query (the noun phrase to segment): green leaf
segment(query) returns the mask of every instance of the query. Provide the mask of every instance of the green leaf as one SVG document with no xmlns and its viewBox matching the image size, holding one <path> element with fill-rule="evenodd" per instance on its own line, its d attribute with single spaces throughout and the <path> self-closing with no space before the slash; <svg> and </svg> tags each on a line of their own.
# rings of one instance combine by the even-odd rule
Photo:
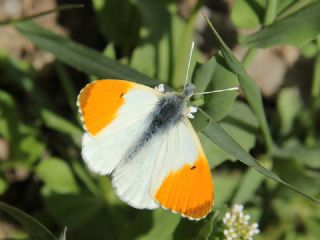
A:
<svg viewBox="0 0 320 240">
<path fill-rule="evenodd" d="M 124 54 L 128 54 L 128 51 L 134 46 L 137 41 L 138 37 L 138 32 L 140 25 L 139 16 L 136 8 L 131 1 L 125 0 L 110 0 L 106 1 L 102 0 L 93 0 L 92 3 L 94 9 L 97 16 L 98 21 L 101 33 L 104 35 L 107 40 L 113 42 L 115 45 L 123 47 Z"/>
<path fill-rule="evenodd" d="M 196 62 L 194 70 L 192 76 L 192 81 L 195 86 L 197 92 L 203 92 L 206 90 L 210 83 L 212 79 L 212 76 L 218 63 L 215 56 L 214 56 L 206 63 L 202 63 Z"/>
<path fill-rule="evenodd" d="M 201 239 L 208 240 L 210 236 L 213 231 L 214 227 L 214 223 L 218 216 L 219 215 L 218 212 L 213 212 L 215 213 L 210 213 L 206 218 L 206 224 L 205 222 L 199 233 L 199 238 Z"/>
<path fill-rule="evenodd" d="M 263 22 L 264 13 L 266 5 L 267 0 L 236 0 L 233 6 L 233 8 L 231 14 L 231 18 L 236 27 L 243 28 L 254 28 L 258 26 L 259 26 L 259 24 Z"/>
<path fill-rule="evenodd" d="M 2 202 L 0 202 L 0 211 L 4 212 L 16 219 L 19 223 L 21 223 L 28 232 L 32 237 L 32 239 L 39 240 L 56 240 L 56 238 L 48 229 L 35 219 L 33 218 L 29 215 L 20 210 Z"/>
<path fill-rule="evenodd" d="M 39 165 L 37 166 L 35 171 L 38 177 L 45 183 L 45 187 L 56 193 L 76 193 L 80 190 L 75 180 L 70 168 L 63 160 L 56 158 L 52 157 L 41 161 Z"/>
<path fill-rule="evenodd" d="M 221 126 L 235 141 L 239 142 L 242 148 L 248 151 L 255 145 L 256 136 L 258 124 L 256 119 L 252 112 L 247 105 L 241 102 L 236 101 L 230 114 L 221 122 Z M 211 168 L 212 168 L 220 164 L 224 161 L 228 159 L 232 160 L 236 160 L 236 158 L 222 150 L 217 146 L 209 139 L 207 137 L 200 133 L 199 136 L 202 144 L 206 153 Z"/>
<path fill-rule="evenodd" d="M 15 25 L 16 29 L 27 38 L 41 48 L 53 53 L 57 58 L 79 70 L 86 73 L 95 75 L 100 78 L 124 79 L 147 85 L 156 86 L 159 82 L 144 75 L 138 72 L 125 66 L 124 66 L 94 50 L 81 45 L 67 39 L 49 31 L 31 22 L 24 22 Z"/>
<path fill-rule="evenodd" d="M 253 47 L 264 48 L 269 47 L 274 45 L 287 44 L 299 47 L 315 38 L 320 32 L 320 24 L 319 26 L 320 18 L 320 2 L 316 2 L 316 3 L 308 5 L 296 12 L 284 18 L 279 20 L 257 32 L 249 36 L 244 38 L 241 42 L 248 47 Z"/>
<path fill-rule="evenodd" d="M 144 45 L 136 47 L 133 52 L 130 63 L 130 67 L 139 71 L 151 77 L 155 76 L 156 71 L 155 66 L 155 62 L 156 56 L 155 49 L 153 45 L 154 44 L 144 44 Z M 143 59 L 143 61 L 140 60 Z"/>
<path fill-rule="evenodd" d="M 232 52 L 223 41 L 210 21 L 206 16 L 204 16 L 208 24 L 211 28 L 216 39 L 219 45 L 221 51 L 225 59 L 227 66 L 238 76 L 241 88 L 244 92 L 253 111 L 255 113 L 260 124 L 261 129 L 263 133 L 265 142 L 269 153 L 272 153 L 272 149 L 273 143 L 264 111 L 261 94 L 255 82 L 245 70 L 245 69 L 232 53 Z"/>
<path fill-rule="evenodd" d="M 237 76 L 234 74 L 224 66 L 225 64 L 221 56 L 217 55 L 212 57 L 207 63 L 203 64 L 197 63 L 193 72 L 192 78 L 196 88 L 196 92 L 200 92 L 223 89 L 236 86 L 238 85 Z M 237 95 L 236 91 L 232 92 L 226 92 L 222 94 L 217 93 L 204 95 L 205 102 L 205 106 L 203 108 L 212 119 L 218 121 L 225 117 L 230 111 L 233 105 Z M 203 97 L 204 96 L 194 95 L 195 103 L 199 101 L 199 97 Z"/>
<path fill-rule="evenodd" d="M 248 166 L 255 168 L 259 172 L 267 177 L 272 179 L 297 192 L 315 202 L 320 204 L 320 200 L 317 199 L 307 194 L 301 190 L 289 184 L 280 178 L 275 174 L 262 166 L 248 153 L 235 141 L 229 135 L 214 121 L 210 126 L 206 128 L 203 132 L 206 136 L 222 149 L 232 155 L 239 160 Z"/>
<path fill-rule="evenodd" d="M 204 109 L 211 118 L 216 121 L 219 121 L 225 117 L 231 111 L 238 93 L 237 91 L 228 91 L 230 92 L 217 93 L 205 95 L 205 104 Z M 207 90 L 217 90 L 224 89 L 237 86 L 239 85 L 237 76 L 234 73 L 227 69 L 226 64 L 221 56 L 216 56 L 217 64 L 212 76 L 210 84 L 210 88 Z"/>
<path fill-rule="evenodd" d="M 46 126 L 47 127 L 65 134 L 70 136 L 74 141 L 77 145 L 80 145 L 81 137 L 83 133 L 81 129 L 74 125 L 69 121 L 68 121 L 62 117 L 47 109 L 42 109 L 41 112 L 41 116 L 43 121 Z"/>
</svg>

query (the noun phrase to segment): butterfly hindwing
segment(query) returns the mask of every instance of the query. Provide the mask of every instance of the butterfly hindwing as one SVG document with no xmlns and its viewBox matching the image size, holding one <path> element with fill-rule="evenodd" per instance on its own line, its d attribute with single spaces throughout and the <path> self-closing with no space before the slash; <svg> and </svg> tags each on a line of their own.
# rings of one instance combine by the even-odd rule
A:
<svg viewBox="0 0 320 240">
<path fill-rule="evenodd" d="M 155 163 L 151 181 L 150 192 L 151 196 L 163 207 L 171 210 L 191 219 L 200 219 L 206 216 L 211 209 L 213 204 L 213 186 L 211 172 L 205 155 L 203 151 L 199 140 L 188 119 L 185 119 L 170 130 L 164 147 L 166 155 Z"/>
</svg>

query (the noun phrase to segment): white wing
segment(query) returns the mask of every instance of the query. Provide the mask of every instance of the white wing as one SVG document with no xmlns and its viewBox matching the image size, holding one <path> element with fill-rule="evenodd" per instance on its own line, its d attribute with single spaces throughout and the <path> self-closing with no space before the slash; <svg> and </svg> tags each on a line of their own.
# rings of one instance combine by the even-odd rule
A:
<svg viewBox="0 0 320 240">
<path fill-rule="evenodd" d="M 150 123 L 149 115 L 155 107 L 159 97 L 158 93 L 153 89 L 137 84 L 129 83 L 134 86 L 122 96 L 124 102 L 117 111 L 117 116 L 112 121 L 96 134 L 85 133 L 82 140 L 82 156 L 91 171 L 101 174 L 110 174 L 114 169 L 130 146 L 142 135 L 146 128 Z M 91 127 L 95 128 L 95 122 L 91 123 L 93 121 L 99 121 L 99 114 L 102 115 L 101 108 L 107 108 L 107 104 L 112 104 L 112 98 L 107 102 L 103 102 L 105 98 L 102 96 L 92 103 L 94 109 L 90 111 L 93 113 L 86 118 L 83 122 L 90 121 Z M 117 91 L 112 89 L 107 88 L 102 91 Z M 101 104 L 95 102 L 101 99 L 103 99 Z M 123 83 L 125 81 L 113 81 L 117 83 L 118 82 Z M 103 81 L 96 81 L 101 83 L 102 86 Z M 96 107 L 98 111 L 94 111 Z M 107 112 L 103 114 L 109 114 Z M 108 92 L 106 94 L 106 99 Z"/>
</svg>

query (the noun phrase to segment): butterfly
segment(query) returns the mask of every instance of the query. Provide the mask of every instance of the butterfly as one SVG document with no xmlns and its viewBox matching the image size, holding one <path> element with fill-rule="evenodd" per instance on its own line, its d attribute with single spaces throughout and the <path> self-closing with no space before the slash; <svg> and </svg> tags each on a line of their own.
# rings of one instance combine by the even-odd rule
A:
<svg viewBox="0 0 320 240">
<path fill-rule="evenodd" d="M 111 80 L 99 80 L 86 85 L 81 91 L 78 97 L 78 105 L 86 132 L 83 136 L 82 143 L 82 156 L 91 171 L 102 175 L 111 174 L 113 186 L 119 198 L 133 207 L 141 209 L 154 209 L 160 206 L 194 220 L 200 219 L 206 216 L 213 206 L 214 193 L 211 172 L 207 159 L 198 137 L 188 118 L 192 118 L 196 108 L 187 106 L 188 101 L 193 94 L 193 85 L 188 83 L 183 92 L 164 92 L 163 84 L 155 89 L 139 84 L 123 80 Z"/>
</svg>

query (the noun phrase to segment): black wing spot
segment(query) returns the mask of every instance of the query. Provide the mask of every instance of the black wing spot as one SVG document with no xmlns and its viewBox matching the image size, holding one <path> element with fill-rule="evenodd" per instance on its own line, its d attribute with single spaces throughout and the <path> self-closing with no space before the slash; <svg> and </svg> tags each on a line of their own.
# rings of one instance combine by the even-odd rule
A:
<svg viewBox="0 0 320 240">
<path fill-rule="evenodd" d="M 196 166 L 193 166 L 189 169 L 192 170 L 196 169 Z"/>
<path fill-rule="evenodd" d="M 125 93 L 121 93 L 120 96 L 120 98 L 123 98 L 124 94 Z"/>
</svg>

